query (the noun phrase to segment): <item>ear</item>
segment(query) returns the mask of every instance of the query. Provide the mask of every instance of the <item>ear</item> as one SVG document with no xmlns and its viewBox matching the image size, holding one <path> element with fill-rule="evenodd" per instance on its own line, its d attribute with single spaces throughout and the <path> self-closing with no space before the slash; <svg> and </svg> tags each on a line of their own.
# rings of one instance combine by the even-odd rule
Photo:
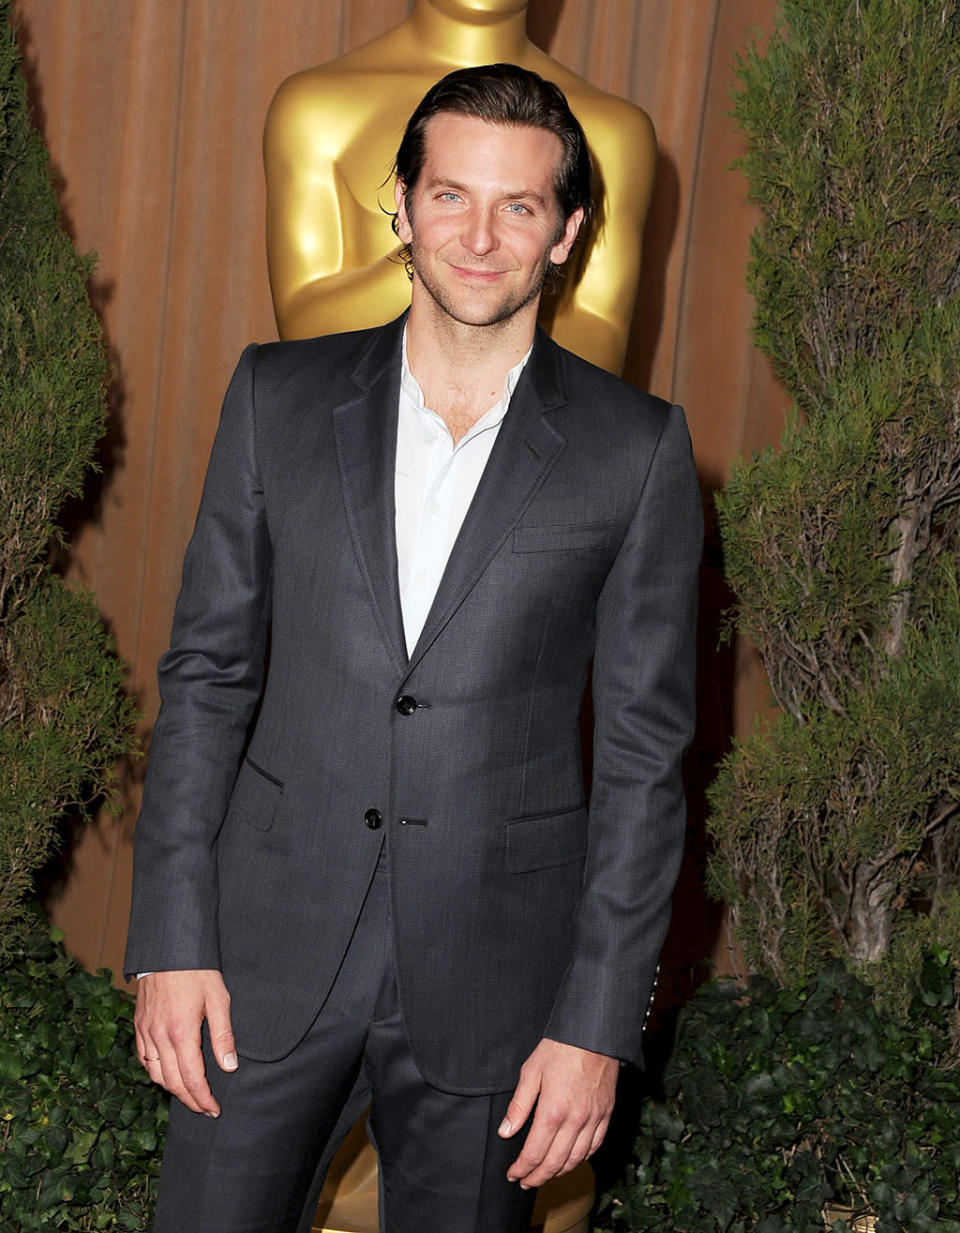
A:
<svg viewBox="0 0 960 1233">
<path fill-rule="evenodd" d="M 397 212 L 397 235 L 403 244 L 409 244 L 413 237 L 412 231 L 406 207 L 406 185 L 398 178 L 394 185 L 394 196 Z"/>
<path fill-rule="evenodd" d="M 566 220 L 563 233 L 560 239 L 551 249 L 549 258 L 552 264 L 559 266 L 565 262 L 575 241 L 584 217 L 584 211 L 582 207 L 578 207 Z"/>
</svg>

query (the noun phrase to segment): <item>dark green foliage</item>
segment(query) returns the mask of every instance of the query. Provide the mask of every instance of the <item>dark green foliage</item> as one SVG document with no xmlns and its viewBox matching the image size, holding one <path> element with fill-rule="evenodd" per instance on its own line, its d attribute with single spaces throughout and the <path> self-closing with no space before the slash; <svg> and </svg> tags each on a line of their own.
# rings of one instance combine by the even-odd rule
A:
<svg viewBox="0 0 960 1233">
<path fill-rule="evenodd" d="M 65 584 L 46 564 L 63 500 L 80 492 L 105 420 L 106 357 L 100 329 L 86 290 L 91 261 L 79 258 L 61 227 L 45 148 L 30 125 L 8 0 L 0 0 L 0 1233 L 143 1229 L 157 1169 L 156 1150 L 166 1111 L 136 1060 L 130 998 L 112 988 L 108 973 L 91 976 L 81 970 L 42 934 L 29 933 L 25 898 L 48 852 L 56 822 L 68 807 L 84 808 L 111 787 L 113 762 L 133 747 L 134 704 L 122 693 L 123 673 L 91 595 Z"/>
<path fill-rule="evenodd" d="M 753 238 L 750 283 L 757 300 L 756 337 L 797 401 L 780 449 L 737 464 L 719 503 L 727 575 L 735 592 L 737 627 L 757 645 L 781 714 L 738 745 L 723 767 L 713 795 L 711 889 L 726 900 L 749 967 L 791 981 L 841 954 L 904 1008 L 922 948 L 936 941 L 960 964 L 960 695 L 960 567 L 960 3 L 955 0 L 782 0 L 778 27 L 763 52 L 753 46 L 740 63 L 735 115 L 750 144 L 742 165 L 765 220 Z"/>
<path fill-rule="evenodd" d="M 104 781 L 111 762 L 129 750 L 135 703 L 121 693 L 123 668 L 113 655 L 93 598 L 48 574 L 40 576 L 14 620 L 0 627 L 0 641 L 6 661 L 7 718 L 0 728 L 0 917 L 5 935 L 0 939 L 0 957 L 15 944 L 14 922 L 25 921 L 24 896 L 30 892 L 32 873 L 46 858 L 51 838 L 51 823 L 68 803 L 85 801 Z"/>
<path fill-rule="evenodd" d="M 950 0 L 781 0 L 779 27 L 762 54 L 753 46 L 740 62 L 735 115 L 751 144 L 742 166 L 766 220 L 753 239 L 750 279 L 757 298 L 756 341 L 772 358 L 805 415 L 823 414 L 822 400 L 835 401 L 837 365 L 853 357 L 899 368 L 898 352 L 912 352 L 918 327 L 931 320 L 934 346 L 939 327 L 930 319 L 960 292 L 960 181 L 960 99 L 958 10 Z M 907 355 L 902 366 L 922 386 L 936 384 L 936 371 L 926 372 Z"/>
<path fill-rule="evenodd" d="M 957 971 L 960 966 L 960 328 L 960 0 L 781 0 L 777 28 L 764 49 L 753 46 L 739 64 L 735 115 L 750 145 L 742 165 L 764 221 L 753 239 L 749 280 L 757 300 L 755 335 L 795 400 L 780 449 L 736 464 L 719 504 L 726 572 L 736 595 L 736 627 L 757 645 L 779 711 L 730 753 L 712 791 L 710 885 L 727 904 L 752 980 L 707 986 L 683 1012 L 665 1080 L 666 1100 L 645 1107 L 628 1183 L 610 1192 L 606 1229 L 730 1233 L 821 1233 L 826 1206 L 873 1218 L 879 1233 L 960 1233 L 960 1086 Z"/>
<path fill-rule="evenodd" d="M 920 989 L 907 1024 L 878 1010 L 872 990 L 836 961 L 794 991 L 780 988 L 765 977 L 753 977 L 745 990 L 729 981 L 705 985 L 680 1015 L 677 1040 L 665 1077 L 666 1099 L 646 1105 L 627 1183 L 609 1192 L 601 1214 L 602 1228 L 625 1232 L 680 1230 L 699 1233 L 823 1233 L 825 1203 L 876 1214 L 876 1233 L 960 1233 L 960 1069 L 944 1069 L 950 1055 L 949 1016 L 953 993 L 948 955 L 928 955 L 920 973 Z"/>
<path fill-rule="evenodd" d="M 45 563 L 51 537 L 57 535 L 56 518 L 65 499 L 80 492 L 104 425 L 107 361 L 100 328 L 86 292 L 91 260 L 78 257 L 61 225 L 45 147 L 28 120 L 25 87 L 7 1 L 0 3 L 0 962 L 12 951 L 24 919 L 23 899 L 50 846 L 56 820 L 68 806 L 84 806 L 109 788 L 116 758 L 132 748 L 133 703 L 122 695 L 123 674 L 91 597 L 51 576 Z"/>
<path fill-rule="evenodd" d="M 136 1060 L 132 999 L 112 986 L 108 972 L 91 975 L 80 969 L 40 930 L 28 934 L 14 964 L 0 970 L 0 1233 L 28 1233 L 33 1230 L 62 1230 L 66 1233 L 86 1233 L 93 1230 L 140 1230 L 145 1229 L 159 1170 L 159 1154 L 167 1118 L 167 1106 Z"/>
<path fill-rule="evenodd" d="M 66 496 L 79 494 L 104 425 L 107 362 L 99 324 L 89 301 L 86 283 L 92 268 L 92 259 L 79 257 L 59 223 L 59 205 L 51 184 L 49 162 L 44 145 L 30 123 L 26 106 L 26 91 L 13 30 L 9 23 L 9 3 L 0 4 L 0 391 L 0 616 L 9 621 L 24 595 L 56 525 L 57 514 Z"/>
</svg>

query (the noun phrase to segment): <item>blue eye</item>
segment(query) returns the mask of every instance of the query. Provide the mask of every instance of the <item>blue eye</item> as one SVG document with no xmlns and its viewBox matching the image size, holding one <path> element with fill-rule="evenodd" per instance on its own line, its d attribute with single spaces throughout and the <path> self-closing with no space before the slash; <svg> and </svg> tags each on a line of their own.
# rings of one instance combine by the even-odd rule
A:
<svg viewBox="0 0 960 1233">
<path fill-rule="evenodd" d="M 529 208 L 522 203 L 515 202 L 508 205 L 507 209 L 511 212 L 519 214 L 526 214 L 530 213 Z"/>
</svg>

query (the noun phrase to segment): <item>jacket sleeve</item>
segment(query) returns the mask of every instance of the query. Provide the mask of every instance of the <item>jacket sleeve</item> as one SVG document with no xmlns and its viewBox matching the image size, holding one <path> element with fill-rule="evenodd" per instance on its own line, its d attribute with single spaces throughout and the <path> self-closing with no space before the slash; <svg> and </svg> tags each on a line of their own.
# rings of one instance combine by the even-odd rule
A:
<svg viewBox="0 0 960 1233">
<path fill-rule="evenodd" d="M 218 897 L 215 842 L 224 817 L 250 723 L 261 691 L 271 592 L 271 553 L 257 459 L 253 371 L 256 345 L 245 349 L 226 393 L 196 523 L 185 558 L 170 647 L 158 666 L 161 708 L 153 733 L 142 807 L 135 834 L 133 898 L 124 969 L 128 974 L 150 970 L 220 967 L 217 927 Z"/>
<path fill-rule="evenodd" d="M 666 419 L 632 522 L 599 597 L 593 683 L 595 723 L 593 780 L 589 808 L 588 852 L 573 951 L 545 1036 L 640 1063 L 642 1028 L 670 915 L 670 901 L 682 856 L 686 817 L 680 762 L 693 734 L 695 703 L 695 650 L 698 570 L 702 544 L 702 512 L 689 439 L 682 410 L 674 406 Z"/>
</svg>

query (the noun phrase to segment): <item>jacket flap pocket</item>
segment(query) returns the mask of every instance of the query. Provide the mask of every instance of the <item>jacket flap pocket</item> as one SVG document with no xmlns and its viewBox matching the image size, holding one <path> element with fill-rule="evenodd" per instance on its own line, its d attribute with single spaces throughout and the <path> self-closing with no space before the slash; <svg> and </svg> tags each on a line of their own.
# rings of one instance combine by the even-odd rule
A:
<svg viewBox="0 0 960 1233">
<path fill-rule="evenodd" d="M 543 816 L 513 820 L 506 824 L 506 865 L 511 872 L 519 873 L 567 864 L 583 858 L 587 848 L 587 808 L 579 805 L 576 809 Z"/>
<path fill-rule="evenodd" d="M 268 830 L 272 827 L 277 807 L 282 797 L 283 791 L 282 783 L 245 758 L 238 774 L 231 800 L 231 811 L 259 830 Z"/>
<path fill-rule="evenodd" d="M 522 526 L 515 528 L 513 536 L 513 552 L 567 551 L 587 550 L 601 547 L 607 540 L 610 528 L 606 525 L 556 525 L 552 526 Z"/>
</svg>

